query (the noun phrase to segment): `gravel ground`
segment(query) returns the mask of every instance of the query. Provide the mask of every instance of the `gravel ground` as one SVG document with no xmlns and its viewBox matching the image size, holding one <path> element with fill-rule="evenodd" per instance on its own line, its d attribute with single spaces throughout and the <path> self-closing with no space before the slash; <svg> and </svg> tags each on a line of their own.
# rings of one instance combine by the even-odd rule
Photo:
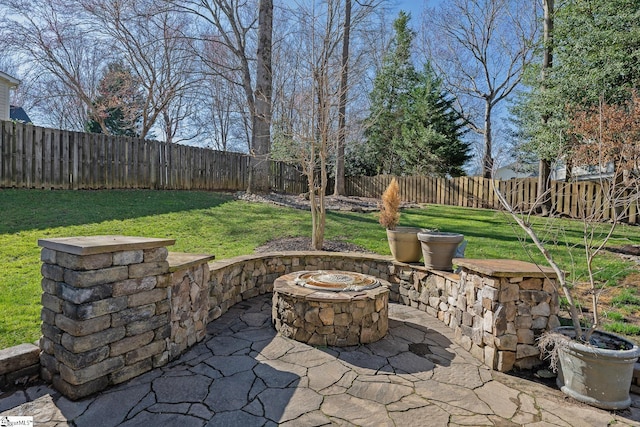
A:
<svg viewBox="0 0 640 427">
<path fill-rule="evenodd" d="M 254 202 L 268 203 L 280 206 L 284 206 L 304 210 L 310 210 L 310 202 L 308 196 L 303 194 L 299 195 L 272 193 L 264 195 L 248 194 L 244 192 L 237 192 L 234 196 L 236 199 Z M 359 212 L 363 213 L 379 211 L 378 203 L 380 199 L 359 197 L 335 196 L 325 196 L 325 210 Z M 402 202 L 401 208 L 417 208 L 421 206 L 414 203 L 406 203 Z"/>
</svg>

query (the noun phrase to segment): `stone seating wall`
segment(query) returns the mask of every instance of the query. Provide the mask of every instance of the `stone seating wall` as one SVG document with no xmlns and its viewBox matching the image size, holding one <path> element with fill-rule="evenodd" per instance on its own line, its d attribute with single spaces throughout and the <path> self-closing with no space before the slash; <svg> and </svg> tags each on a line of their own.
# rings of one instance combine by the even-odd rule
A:
<svg viewBox="0 0 640 427">
<path fill-rule="evenodd" d="M 257 295 L 272 291 L 273 281 L 281 275 L 304 270 L 344 270 L 373 275 L 391 283 L 389 300 L 417 308 L 441 320 L 455 331 L 455 337 L 460 345 L 489 367 L 504 372 L 517 368 L 527 369 L 541 363 L 535 340 L 546 330 L 558 326 L 559 303 L 553 272 L 541 270 L 531 263 L 508 260 L 456 260 L 462 268 L 459 274 L 428 270 L 421 265 L 400 263 L 387 256 L 353 253 L 309 252 L 284 252 L 280 253 L 244 256 L 210 263 L 210 322 L 228 310 L 234 304 Z"/>
<path fill-rule="evenodd" d="M 454 330 L 457 342 L 489 367 L 504 372 L 516 367 L 529 368 L 540 362 L 535 340 L 544 330 L 558 325 L 558 298 L 552 274 L 532 264 L 509 260 L 456 260 L 461 269 L 459 273 L 431 271 L 422 266 L 399 263 L 387 256 L 355 253 L 307 252 L 288 252 L 242 256 L 210 263 L 211 256 L 169 253 L 165 247 L 173 244 L 173 240 L 137 238 L 121 236 L 88 237 L 42 240 L 42 332 L 40 360 L 41 376 L 68 397 L 76 400 L 165 364 L 205 337 L 207 323 L 215 320 L 236 303 L 272 291 L 274 280 L 281 275 L 304 270 L 346 270 L 375 276 L 390 283 L 390 301 L 412 306 L 433 315 Z M 12 365 L 0 357 L 0 374 L 11 375 L 5 368 Z M 34 369 L 22 365 L 19 369 Z"/>
</svg>

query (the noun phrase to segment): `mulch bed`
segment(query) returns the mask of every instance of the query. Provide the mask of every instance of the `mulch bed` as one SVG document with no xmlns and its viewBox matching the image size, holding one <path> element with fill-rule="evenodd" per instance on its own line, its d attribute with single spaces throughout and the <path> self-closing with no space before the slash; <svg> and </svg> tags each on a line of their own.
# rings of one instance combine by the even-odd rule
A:
<svg viewBox="0 0 640 427">
<path fill-rule="evenodd" d="M 284 251 L 305 251 L 314 250 L 312 247 L 312 239 L 308 237 L 286 237 L 282 238 L 274 239 L 255 249 L 254 253 L 262 253 Z M 360 246 L 347 242 L 325 240 L 323 247 L 323 251 L 338 252 L 349 252 L 374 253 Z"/>
</svg>

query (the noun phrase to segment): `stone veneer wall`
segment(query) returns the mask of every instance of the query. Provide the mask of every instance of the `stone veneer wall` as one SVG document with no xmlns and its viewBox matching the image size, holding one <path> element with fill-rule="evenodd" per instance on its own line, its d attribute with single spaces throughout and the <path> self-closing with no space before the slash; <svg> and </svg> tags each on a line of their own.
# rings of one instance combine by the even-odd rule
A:
<svg viewBox="0 0 640 427">
<path fill-rule="evenodd" d="M 169 259 L 171 278 L 171 285 L 170 335 L 167 341 L 168 359 L 173 360 L 194 344 L 204 339 L 206 335 L 206 327 L 208 323 L 209 309 L 209 282 L 210 272 L 207 261 L 213 257 L 205 256 L 194 256 L 187 254 L 169 253 Z"/>
<path fill-rule="evenodd" d="M 210 321 L 214 320 L 236 303 L 260 294 L 272 291 L 274 280 L 284 274 L 305 270 L 345 270 L 372 275 L 391 283 L 390 300 L 415 307 L 436 317 L 453 329 L 458 343 L 489 367 L 504 372 L 517 368 L 528 368 L 540 364 L 539 353 L 534 341 L 544 331 L 559 325 L 558 317 L 559 305 L 553 272 L 548 269 L 542 270 L 533 264 L 514 260 L 480 260 L 458 259 L 457 264 L 463 266 L 460 274 L 428 270 L 422 266 L 395 262 L 391 257 L 353 253 L 304 252 L 285 252 L 239 257 L 210 263 Z"/>
<path fill-rule="evenodd" d="M 92 394 L 109 386 L 123 382 L 164 364 L 204 337 L 208 312 L 208 262 L 212 256 L 176 255 L 177 262 L 170 265 L 170 257 L 166 246 L 174 244 L 174 240 L 138 238 L 119 236 L 96 236 L 40 240 L 42 267 L 42 330 L 40 362 L 42 378 L 53 383 L 56 388 L 69 398 L 76 399 Z"/>
<path fill-rule="evenodd" d="M 539 362 L 535 339 L 546 329 L 557 325 L 558 298 L 552 273 L 541 271 L 533 264 L 509 260 L 456 260 L 463 270 L 458 274 L 428 270 L 421 266 L 396 262 L 389 257 L 369 254 L 317 252 L 290 252 L 245 256 L 208 263 L 212 256 L 168 253 L 166 246 L 173 244 L 174 240 L 138 238 L 121 236 L 96 236 L 40 240 L 42 267 L 42 301 L 41 376 L 69 398 L 78 399 L 137 376 L 155 367 L 162 366 L 205 337 L 207 323 L 217 318 L 238 302 L 272 290 L 275 279 L 285 274 L 303 270 L 346 270 L 375 276 L 390 283 L 390 300 L 415 307 L 437 317 L 454 330 L 457 342 L 491 368 L 504 371 L 517 367 L 529 367 Z"/>
<path fill-rule="evenodd" d="M 276 330 L 283 336 L 315 346 L 351 346 L 375 342 L 383 338 L 388 333 L 388 303 L 390 290 L 387 282 L 380 280 L 379 286 L 355 292 L 328 292 L 301 286 L 296 283 L 296 273 L 281 276 L 274 282 L 272 302 L 272 323 Z"/>
</svg>

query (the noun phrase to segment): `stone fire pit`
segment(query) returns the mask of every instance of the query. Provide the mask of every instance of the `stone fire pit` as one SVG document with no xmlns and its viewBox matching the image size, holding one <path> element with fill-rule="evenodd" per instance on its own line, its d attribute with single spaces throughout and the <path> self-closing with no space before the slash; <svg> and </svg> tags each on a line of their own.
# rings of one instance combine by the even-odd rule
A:
<svg viewBox="0 0 640 427">
<path fill-rule="evenodd" d="M 342 271 L 303 271 L 282 276 L 275 280 L 273 290 L 272 321 L 276 329 L 284 336 L 313 345 L 349 346 L 374 342 L 384 337 L 388 330 L 388 306 L 389 290 L 387 282 L 364 274 Z"/>
</svg>

